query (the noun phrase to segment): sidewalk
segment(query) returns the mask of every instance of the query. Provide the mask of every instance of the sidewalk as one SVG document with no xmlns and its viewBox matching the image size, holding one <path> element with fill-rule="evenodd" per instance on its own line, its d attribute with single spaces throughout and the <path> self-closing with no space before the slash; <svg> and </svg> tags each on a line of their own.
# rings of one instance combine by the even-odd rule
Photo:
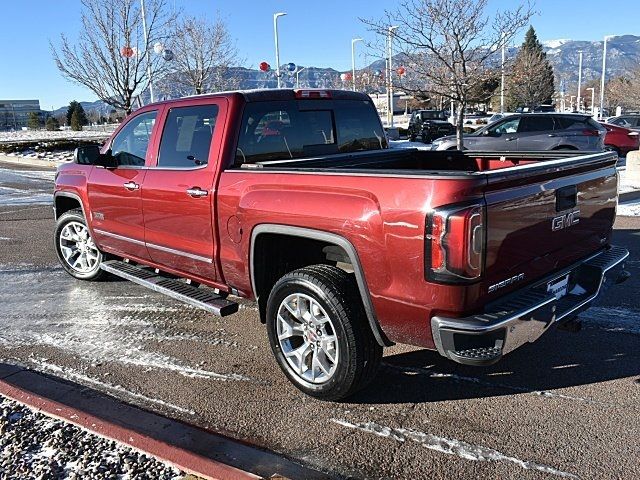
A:
<svg viewBox="0 0 640 480">
<path fill-rule="evenodd" d="M 312 479 L 331 478 L 326 474 L 308 469 L 274 453 L 239 442 L 215 433 L 132 406 L 87 387 L 12 365 L 0 363 L 0 394 L 48 416 L 63 420 L 102 437 L 113 440 L 147 454 L 187 472 L 206 479 L 250 480 L 263 478 Z"/>
</svg>

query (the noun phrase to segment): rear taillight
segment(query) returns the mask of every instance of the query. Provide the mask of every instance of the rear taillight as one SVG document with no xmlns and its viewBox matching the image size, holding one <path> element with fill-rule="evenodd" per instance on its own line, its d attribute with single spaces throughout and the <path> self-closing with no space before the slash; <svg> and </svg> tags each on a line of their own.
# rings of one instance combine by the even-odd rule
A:
<svg viewBox="0 0 640 480">
<path fill-rule="evenodd" d="M 425 245 L 425 270 L 427 280 L 443 283 L 469 283 L 477 280 L 481 277 L 483 269 L 485 244 L 485 205 L 475 204 L 474 205 L 452 206 L 437 209 L 429 215 L 427 219 Z"/>
<path fill-rule="evenodd" d="M 603 131 L 590 129 L 585 129 L 583 130 L 582 131 L 583 135 L 588 136 L 599 136 L 606 133 L 606 130 L 601 130 Z"/>
</svg>

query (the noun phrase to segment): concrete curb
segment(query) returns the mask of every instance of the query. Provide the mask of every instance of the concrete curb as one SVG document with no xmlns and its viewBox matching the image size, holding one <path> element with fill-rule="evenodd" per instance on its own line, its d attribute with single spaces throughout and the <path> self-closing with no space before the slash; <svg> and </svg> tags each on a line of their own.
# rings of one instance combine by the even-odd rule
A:
<svg viewBox="0 0 640 480">
<path fill-rule="evenodd" d="M 14 165 L 31 166 L 49 168 L 55 169 L 60 165 L 64 163 L 69 163 L 62 161 L 51 161 L 47 160 L 30 158 L 29 157 L 9 156 L 0 154 L 0 163 L 6 163 Z"/>
<path fill-rule="evenodd" d="M 211 432 L 137 408 L 86 387 L 15 366 L 0 363 L 0 394 L 45 414 L 68 422 L 103 437 L 120 442 L 175 466 L 181 470 L 206 479 L 225 480 L 253 480 L 265 478 L 315 479 L 328 478 L 325 474 L 305 468 L 273 453 L 260 450 Z"/>
</svg>

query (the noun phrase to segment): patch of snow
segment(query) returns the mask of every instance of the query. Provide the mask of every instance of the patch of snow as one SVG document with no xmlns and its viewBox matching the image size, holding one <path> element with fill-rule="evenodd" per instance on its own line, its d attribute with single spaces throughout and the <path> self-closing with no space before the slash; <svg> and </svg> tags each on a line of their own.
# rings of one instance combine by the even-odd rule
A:
<svg viewBox="0 0 640 480">
<path fill-rule="evenodd" d="M 572 40 L 568 39 L 552 39 L 554 40 L 549 40 L 542 42 L 542 46 L 552 49 L 556 49 L 570 41 Z"/>
<path fill-rule="evenodd" d="M 631 201 L 625 202 L 619 204 L 617 210 L 617 216 L 634 217 L 640 217 L 640 200 Z"/>
<path fill-rule="evenodd" d="M 416 148 L 422 150 L 431 150 L 431 144 L 426 144 L 422 142 L 412 142 L 409 140 L 392 140 L 388 142 L 391 149 L 407 149 Z"/>
<path fill-rule="evenodd" d="M 76 139 L 106 139 L 115 129 L 117 126 L 106 126 L 100 130 L 89 130 L 75 131 L 69 130 L 59 131 L 31 130 L 8 132 L 0 132 L 0 142 L 5 142 L 36 141 Z"/>
<path fill-rule="evenodd" d="M 487 462 L 491 461 L 511 463 L 527 470 L 535 470 L 546 474 L 575 479 L 580 478 L 571 473 L 560 470 L 551 466 L 510 456 L 492 448 L 472 444 L 459 440 L 440 436 L 407 428 L 397 428 L 385 426 L 373 422 L 353 423 L 339 419 L 330 419 L 335 423 L 344 427 L 372 434 L 399 442 L 413 441 L 428 449 L 450 455 L 454 455 L 466 460 Z"/>
<path fill-rule="evenodd" d="M 598 328 L 606 331 L 626 333 L 640 335 L 640 310 L 628 309 L 621 307 L 591 307 L 578 316 L 583 320 L 584 327 Z"/>
</svg>

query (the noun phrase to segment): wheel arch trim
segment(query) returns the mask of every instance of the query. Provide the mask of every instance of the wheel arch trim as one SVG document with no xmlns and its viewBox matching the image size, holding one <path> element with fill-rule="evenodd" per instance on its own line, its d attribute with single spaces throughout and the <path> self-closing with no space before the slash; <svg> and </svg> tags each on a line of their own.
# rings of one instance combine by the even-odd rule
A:
<svg viewBox="0 0 640 480">
<path fill-rule="evenodd" d="M 369 325 L 376 340 L 382 347 L 394 345 L 384 333 L 378 321 L 361 264 L 356 249 L 350 241 L 340 235 L 333 233 L 301 227 L 296 227 L 278 224 L 261 224 L 254 227 L 252 231 L 250 245 L 249 262 L 251 286 L 254 296 L 257 296 L 254 262 L 255 257 L 254 253 L 256 240 L 260 234 L 274 234 L 312 239 L 321 241 L 335 245 L 343 249 L 348 255 L 354 270 L 356 280 Z"/>
<path fill-rule="evenodd" d="M 56 207 L 56 199 L 59 197 L 66 197 L 74 199 L 78 202 L 83 213 L 83 215 L 86 221 L 89 220 L 86 213 L 82 199 L 77 193 L 70 192 L 64 191 L 59 191 L 54 193 L 53 205 L 54 213 L 54 218 L 57 220 L 59 217 Z"/>
</svg>

